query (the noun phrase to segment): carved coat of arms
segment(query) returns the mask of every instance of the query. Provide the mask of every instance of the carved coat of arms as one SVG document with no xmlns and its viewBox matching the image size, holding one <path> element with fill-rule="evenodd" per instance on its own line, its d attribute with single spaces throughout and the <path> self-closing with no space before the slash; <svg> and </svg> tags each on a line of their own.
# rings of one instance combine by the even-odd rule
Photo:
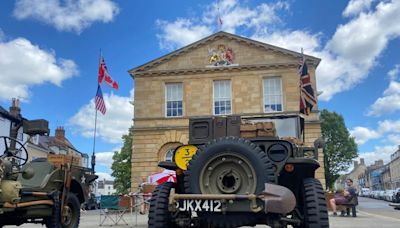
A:
<svg viewBox="0 0 400 228">
<path fill-rule="evenodd" d="M 214 66 L 226 66 L 230 65 L 234 63 L 234 53 L 232 48 L 227 47 L 224 45 L 220 44 L 216 49 L 214 48 L 209 48 L 208 53 L 209 51 L 209 63 Z"/>
</svg>

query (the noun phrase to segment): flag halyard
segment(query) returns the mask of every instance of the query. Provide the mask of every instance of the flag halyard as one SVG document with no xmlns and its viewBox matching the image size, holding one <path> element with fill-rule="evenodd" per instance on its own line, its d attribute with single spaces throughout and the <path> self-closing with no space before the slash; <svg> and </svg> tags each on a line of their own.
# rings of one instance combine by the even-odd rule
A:
<svg viewBox="0 0 400 228">
<path fill-rule="evenodd" d="M 311 78 L 309 72 L 308 74 L 308 69 L 304 56 L 302 56 L 302 59 L 299 65 L 298 71 L 300 78 L 300 112 L 308 116 L 312 109 L 316 104 L 317 102 L 314 94 L 314 90 L 311 82 Z"/>
</svg>

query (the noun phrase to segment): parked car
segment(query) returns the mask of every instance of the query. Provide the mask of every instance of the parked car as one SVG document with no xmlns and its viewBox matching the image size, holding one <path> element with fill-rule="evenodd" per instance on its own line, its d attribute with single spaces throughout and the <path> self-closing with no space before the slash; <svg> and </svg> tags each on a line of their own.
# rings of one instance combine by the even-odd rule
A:
<svg viewBox="0 0 400 228">
<path fill-rule="evenodd" d="M 391 202 L 394 202 L 395 196 L 394 198 L 395 194 L 395 190 L 386 190 L 384 193 L 384 200 Z"/>
<path fill-rule="evenodd" d="M 378 192 L 374 190 L 375 191 L 371 191 L 370 196 L 370 198 L 372 198 L 376 199 L 377 198 L 377 194 Z"/>
<path fill-rule="evenodd" d="M 398 188 L 396 189 L 394 195 L 395 193 L 395 197 L 393 198 L 395 198 L 394 202 L 396 203 L 400 203 L 400 188 Z"/>
<path fill-rule="evenodd" d="M 364 197 L 368 197 L 370 194 L 370 189 L 368 188 L 362 188 L 360 192 L 360 196 Z"/>
<path fill-rule="evenodd" d="M 377 194 L 377 199 L 382 200 L 384 200 L 385 196 L 385 191 L 381 190 L 379 190 Z"/>
</svg>

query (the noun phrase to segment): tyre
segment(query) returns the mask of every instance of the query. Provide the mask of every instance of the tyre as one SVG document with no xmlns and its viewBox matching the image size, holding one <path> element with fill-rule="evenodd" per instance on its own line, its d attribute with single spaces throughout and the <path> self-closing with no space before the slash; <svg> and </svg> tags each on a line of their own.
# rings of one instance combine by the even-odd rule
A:
<svg viewBox="0 0 400 228">
<path fill-rule="evenodd" d="M 214 140 L 199 148 L 198 152 L 193 156 L 189 163 L 188 168 L 185 174 L 185 179 L 184 183 L 186 192 L 194 194 L 260 194 L 265 188 L 265 183 L 270 183 L 275 181 L 274 171 L 271 163 L 264 152 L 254 144 L 247 140 L 241 138 L 231 137 L 227 137 Z M 254 225 L 257 221 L 258 217 L 253 213 L 229 213 L 225 215 L 214 213 L 201 213 L 200 216 L 205 219 L 210 224 L 217 227 L 234 227 L 248 225 Z"/>
<path fill-rule="evenodd" d="M 76 195 L 72 193 L 71 192 L 68 196 L 66 207 L 66 214 L 62 220 L 63 220 L 62 227 L 65 228 L 76 228 L 79 226 L 80 218 L 80 204 L 78 199 Z"/>
<path fill-rule="evenodd" d="M 328 212 L 327 209 L 324 192 L 320 181 L 314 178 L 308 178 L 303 180 L 303 189 L 302 194 L 303 204 L 302 210 L 304 218 L 303 224 L 298 227 L 302 228 L 329 228 Z"/>
<path fill-rule="evenodd" d="M 47 228 L 78 228 L 80 220 L 80 204 L 78 199 L 76 195 L 72 193 L 71 192 L 68 196 L 66 204 L 66 212 L 65 216 L 61 219 L 61 209 L 60 204 L 59 202 L 55 202 L 53 206 L 53 213 L 52 217 L 47 218 L 45 224 Z M 61 225 L 60 222 L 62 219 L 63 223 Z"/>
<path fill-rule="evenodd" d="M 168 202 L 170 191 L 174 187 L 174 183 L 170 182 L 166 182 L 157 186 L 151 197 L 150 202 L 150 206 L 148 223 L 148 227 L 157 228 L 169 228 L 178 227 L 173 223 L 170 212 L 168 210 Z"/>
<path fill-rule="evenodd" d="M 53 205 L 52 212 L 52 216 L 45 219 L 45 226 L 48 228 L 61 228 L 60 222 L 61 220 L 61 214 L 60 209 L 61 211 L 60 204 L 59 200 L 57 200 L 52 203 L 54 203 Z"/>
</svg>

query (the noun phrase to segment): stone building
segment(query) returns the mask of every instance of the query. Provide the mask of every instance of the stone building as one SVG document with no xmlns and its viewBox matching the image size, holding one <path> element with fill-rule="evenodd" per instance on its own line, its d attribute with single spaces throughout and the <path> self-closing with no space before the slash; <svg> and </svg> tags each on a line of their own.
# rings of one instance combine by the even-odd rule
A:
<svg viewBox="0 0 400 228">
<path fill-rule="evenodd" d="M 135 191 L 142 177 L 161 170 L 157 166 L 159 161 L 171 159 L 173 151 L 177 146 L 188 143 L 188 117 L 222 115 L 261 116 L 273 113 L 299 113 L 299 78 L 297 71 L 300 53 L 252 40 L 224 32 L 219 32 L 210 36 L 142 65 L 129 70 L 135 84 L 135 102 L 133 136 L 132 173 L 132 190 Z M 305 118 L 305 143 L 310 145 L 321 135 L 320 124 L 317 105 L 312 113 Z M 315 70 L 321 59 L 305 55 L 311 77 L 311 81 L 316 91 L 316 85 Z M 317 176 L 325 186 L 323 167 L 317 171 Z M 323 156 L 321 151 L 319 158 L 322 167 Z"/>
<path fill-rule="evenodd" d="M 381 183 L 384 191 L 385 190 L 390 190 L 391 188 L 391 176 L 389 164 L 385 164 L 383 169 L 381 177 Z"/>
<path fill-rule="evenodd" d="M 347 175 L 346 174 L 346 178 L 349 178 L 353 180 L 353 185 L 358 189 L 360 189 L 361 188 L 363 183 L 359 181 L 359 176 L 365 172 L 366 168 L 365 162 L 363 158 L 360 158 L 360 163 L 357 162 L 359 161 L 354 161 L 354 166 L 351 172 Z"/>
<path fill-rule="evenodd" d="M 400 146 L 399 144 L 398 150 L 394 152 L 391 156 L 391 160 L 389 164 L 389 167 L 391 175 L 391 188 L 393 189 L 400 188 Z"/>
<path fill-rule="evenodd" d="M 366 171 L 365 172 L 365 187 L 369 188 L 372 190 L 381 190 L 383 189 L 382 180 L 382 174 L 384 170 L 384 164 L 382 159 L 375 161 L 374 163 L 367 167 Z"/>
</svg>

